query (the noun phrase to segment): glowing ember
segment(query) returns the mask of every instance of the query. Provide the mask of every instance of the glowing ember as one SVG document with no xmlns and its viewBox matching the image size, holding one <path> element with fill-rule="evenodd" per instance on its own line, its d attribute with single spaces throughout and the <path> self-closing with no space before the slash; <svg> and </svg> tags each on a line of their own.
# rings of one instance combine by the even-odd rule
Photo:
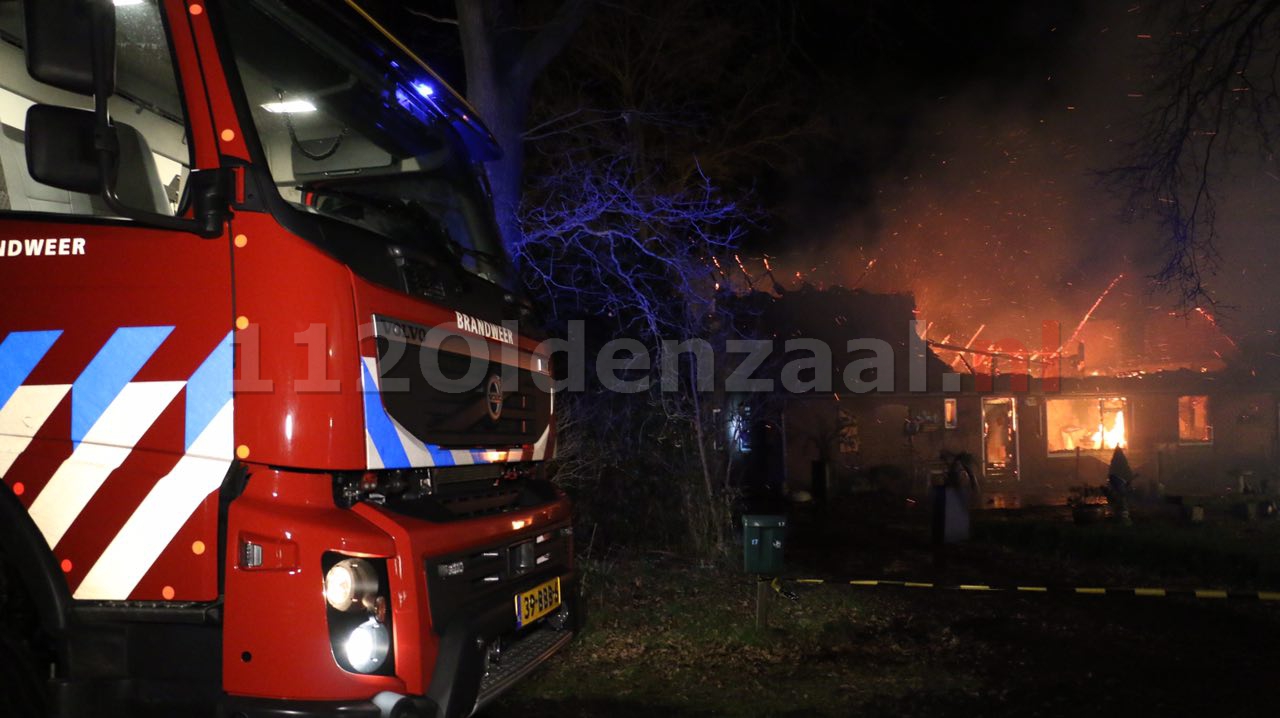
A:
<svg viewBox="0 0 1280 718">
<path fill-rule="evenodd" d="M 877 264 L 877 258 L 872 258 L 866 265 L 862 273 L 848 288 L 857 288 Z"/>
<path fill-rule="evenodd" d="M 1232 347 L 1237 348 L 1239 347 L 1232 338 L 1222 330 L 1213 314 L 1209 313 L 1201 307 L 1196 307 L 1194 311 L 1204 318 L 1220 335 L 1230 343 Z"/>
</svg>

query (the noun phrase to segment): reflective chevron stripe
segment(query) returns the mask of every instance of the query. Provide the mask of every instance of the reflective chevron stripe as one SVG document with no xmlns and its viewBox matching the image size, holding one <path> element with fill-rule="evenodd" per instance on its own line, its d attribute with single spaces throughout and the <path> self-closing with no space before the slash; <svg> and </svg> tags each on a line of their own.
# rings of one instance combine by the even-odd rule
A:
<svg viewBox="0 0 1280 718">
<path fill-rule="evenodd" d="M 122 464 L 138 441 L 183 386 L 184 382 L 130 382 L 172 330 L 171 326 L 152 327 L 124 327 L 117 329 L 71 385 L 71 436 L 73 452 L 56 471 L 28 511 L 51 547 L 55 547 L 110 474 Z M 28 374 L 52 344 L 51 338 L 27 369 Z M 19 352 L 24 359 L 29 359 L 35 352 Z"/>
<path fill-rule="evenodd" d="M 184 451 L 192 454 L 192 448 L 203 435 L 207 426 L 225 409 L 233 394 L 233 335 L 230 331 L 191 376 L 186 386 L 185 428 Z M 228 434 L 225 452 L 230 455 L 233 437 Z M 223 452 L 221 447 L 216 454 L 207 454 L 214 457 L 221 457 Z"/>
<path fill-rule="evenodd" d="M 233 424 L 232 402 L 228 400 L 170 472 L 159 480 L 95 563 L 73 594 L 76 599 L 126 599 L 178 532 L 207 496 L 218 489 L 232 462 Z"/>
<path fill-rule="evenodd" d="M 61 331 L 11 332 L 0 344 L 0 405 L 6 405 L 14 393 L 26 380 L 32 371 L 60 335 Z"/>
<path fill-rule="evenodd" d="M 120 393 L 173 330 L 172 326 L 124 327 L 117 329 L 95 357 L 90 361 L 72 387 L 72 417 L 71 438 L 74 446 L 78 446 L 111 406 Z"/>
<path fill-rule="evenodd" d="M 158 481 L 95 563 L 75 591 L 75 599 L 126 599 L 206 497 L 219 488 L 233 460 L 234 432 L 232 385 L 232 336 L 230 332 L 192 375 L 186 386 L 185 422 L 186 426 L 185 453 L 169 473 Z"/>
<path fill-rule="evenodd" d="M 29 509 L 29 513 L 51 547 L 56 547 L 68 529 L 112 472 L 116 470 L 132 452 L 135 445 L 184 386 L 184 381 L 168 382 L 141 382 L 125 384 L 72 453 L 55 472 Z"/>
<path fill-rule="evenodd" d="M 417 467 L 435 467 L 493 463 L 486 449 L 445 449 L 437 445 L 427 444 L 413 435 L 389 415 L 382 403 L 376 358 L 362 357 L 362 384 L 365 425 L 366 460 L 368 469 L 395 469 Z M 538 459 L 545 451 L 549 431 L 544 431 L 539 445 L 535 446 L 530 458 Z M 524 460 L 523 448 L 506 452 L 504 461 Z"/>
<path fill-rule="evenodd" d="M 67 394 L 72 386 L 65 385 L 39 385 L 21 386 L 14 390 L 0 410 L 0 479 L 6 475 L 16 459 L 25 451 L 50 415 Z"/>
<path fill-rule="evenodd" d="M 368 468 L 407 468 L 411 465 L 406 444 L 412 447 L 411 437 L 407 437 L 385 410 L 382 404 L 376 364 L 373 358 L 364 358 L 362 369 L 362 391 L 364 410 Z"/>
<path fill-rule="evenodd" d="M 0 477 L 5 476 L 15 460 L 26 448 L 69 389 L 69 385 L 39 386 L 23 386 L 24 382 L 60 335 L 61 331 L 12 332 L 0 344 Z"/>
<path fill-rule="evenodd" d="M 43 385 L 25 383 L 62 335 L 62 331 L 12 332 L 0 342 L 0 475 L 31 502 L 28 512 L 50 546 L 60 554 L 69 549 L 75 561 L 90 560 L 84 579 L 72 584 L 75 598 L 127 600 L 204 501 L 218 489 L 233 461 L 233 335 L 229 331 L 188 379 L 171 381 L 134 381 L 173 330 L 171 326 L 117 328 L 71 383 Z M 151 447 L 158 453 L 173 456 L 170 471 L 156 481 L 138 506 L 109 504 L 125 522 L 100 556 L 75 555 L 81 548 L 59 546 L 110 477 L 121 467 L 185 387 L 182 445 Z M 38 490 L 23 491 L 24 483 L 41 477 L 11 476 L 17 461 L 37 439 L 69 443 L 72 449 Z M 56 411 L 69 404 L 70 430 L 45 426 Z M 64 570 L 69 572 L 74 562 L 64 561 Z M 49 447 L 40 449 L 48 457 Z"/>
</svg>

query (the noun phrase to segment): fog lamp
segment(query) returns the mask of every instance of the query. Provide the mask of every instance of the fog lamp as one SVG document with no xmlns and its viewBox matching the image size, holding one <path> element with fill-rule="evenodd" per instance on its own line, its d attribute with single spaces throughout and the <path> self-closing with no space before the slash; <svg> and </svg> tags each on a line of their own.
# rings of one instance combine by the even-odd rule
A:
<svg viewBox="0 0 1280 718">
<path fill-rule="evenodd" d="M 386 659 L 389 652 L 390 642 L 389 633 L 385 625 L 379 623 L 371 617 L 353 629 L 345 641 L 344 649 L 347 660 L 353 670 L 363 673 L 369 673 L 377 670 Z"/>
</svg>

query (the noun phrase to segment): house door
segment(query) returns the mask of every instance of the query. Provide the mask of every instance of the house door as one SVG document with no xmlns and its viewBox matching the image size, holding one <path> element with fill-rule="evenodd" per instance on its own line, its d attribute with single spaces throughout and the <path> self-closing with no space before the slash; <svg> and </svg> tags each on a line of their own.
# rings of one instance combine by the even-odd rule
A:
<svg viewBox="0 0 1280 718">
<path fill-rule="evenodd" d="M 1012 397 L 994 397 L 982 399 L 983 425 L 983 476 L 989 480 L 1017 480 L 1019 476 L 1019 453 L 1016 402 Z"/>
</svg>

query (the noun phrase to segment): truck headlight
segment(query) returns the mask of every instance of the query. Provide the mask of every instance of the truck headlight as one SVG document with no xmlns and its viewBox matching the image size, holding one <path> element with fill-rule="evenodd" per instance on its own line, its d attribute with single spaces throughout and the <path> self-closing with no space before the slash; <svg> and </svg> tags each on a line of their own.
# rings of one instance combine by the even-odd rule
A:
<svg viewBox="0 0 1280 718">
<path fill-rule="evenodd" d="M 354 628 L 347 637 L 344 646 L 344 651 L 351 668 L 360 673 L 370 673 L 377 670 L 387 658 L 390 646 L 390 637 L 386 626 L 371 617 Z"/>
<path fill-rule="evenodd" d="M 322 556 L 320 568 L 323 576 L 323 590 L 330 645 L 333 658 L 342 669 L 353 673 L 388 675 L 394 672 L 395 657 L 393 618 L 389 596 L 391 583 L 387 558 L 360 558 L 329 551 Z"/>
<path fill-rule="evenodd" d="M 340 561 L 332 566 L 324 576 L 324 594 L 329 605 L 336 610 L 344 612 L 363 609 L 373 610 L 379 590 L 379 583 L 376 571 L 369 562 L 358 558 L 349 558 Z"/>
</svg>

